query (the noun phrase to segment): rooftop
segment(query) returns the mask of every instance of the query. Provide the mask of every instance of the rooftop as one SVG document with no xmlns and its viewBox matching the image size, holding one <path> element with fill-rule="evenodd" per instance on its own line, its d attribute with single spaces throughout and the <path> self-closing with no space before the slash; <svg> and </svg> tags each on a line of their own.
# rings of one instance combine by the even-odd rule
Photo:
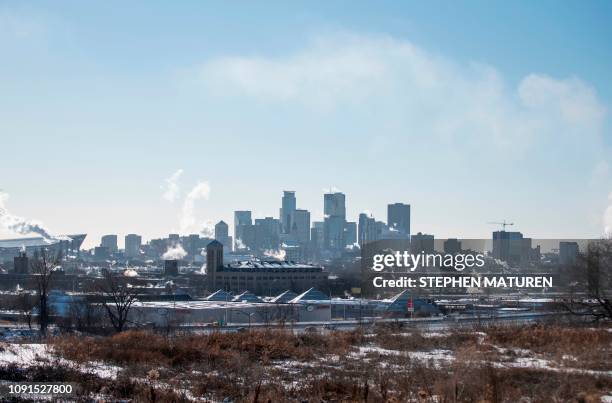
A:
<svg viewBox="0 0 612 403">
<path fill-rule="evenodd" d="M 234 262 L 224 265 L 221 271 L 241 271 L 245 270 L 254 271 L 290 271 L 294 270 L 307 271 L 323 271 L 322 267 L 309 264 L 298 263 L 291 261 L 278 261 L 250 260 L 248 261 L 242 261 Z"/>
</svg>

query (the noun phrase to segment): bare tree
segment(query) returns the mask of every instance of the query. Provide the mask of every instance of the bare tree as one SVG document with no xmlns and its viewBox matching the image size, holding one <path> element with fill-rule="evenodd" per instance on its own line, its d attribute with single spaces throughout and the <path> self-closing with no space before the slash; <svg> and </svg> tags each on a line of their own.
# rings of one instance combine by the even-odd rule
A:
<svg viewBox="0 0 612 403">
<path fill-rule="evenodd" d="M 587 250 L 572 268 L 572 279 L 578 292 L 573 291 L 571 295 L 562 302 L 562 307 L 572 314 L 587 317 L 591 317 L 596 321 L 604 319 L 612 320 L 612 239 L 604 239 L 589 243 Z"/>
<path fill-rule="evenodd" d="M 108 297 L 103 300 L 103 305 L 107 313 L 109 319 L 116 332 L 120 332 L 124 330 L 127 323 L 129 311 L 136 300 L 135 294 L 129 286 L 125 283 L 120 281 L 117 276 L 107 269 L 104 274 L 104 284 L 99 289 Z"/>
<path fill-rule="evenodd" d="M 30 292 L 26 291 L 21 291 L 18 295 L 14 305 L 15 310 L 19 312 L 23 320 L 28 324 L 28 328 L 31 329 L 32 327 L 32 318 L 33 310 L 36 305 L 36 301 L 34 297 Z"/>
<path fill-rule="evenodd" d="M 36 291 L 38 314 L 38 319 L 41 335 L 45 337 L 50 320 L 50 315 L 48 303 L 48 295 L 52 281 L 53 275 L 61 262 L 62 257 L 60 251 L 56 255 L 44 248 L 34 252 L 33 258 L 30 264 L 36 287 Z"/>
</svg>

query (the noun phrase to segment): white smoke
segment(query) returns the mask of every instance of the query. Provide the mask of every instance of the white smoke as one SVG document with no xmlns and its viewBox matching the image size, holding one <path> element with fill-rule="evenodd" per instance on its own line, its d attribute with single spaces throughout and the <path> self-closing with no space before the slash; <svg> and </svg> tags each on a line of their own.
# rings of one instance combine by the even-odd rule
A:
<svg viewBox="0 0 612 403">
<path fill-rule="evenodd" d="M 196 223 L 195 214 L 195 202 L 200 199 L 208 200 L 210 193 L 210 187 L 208 182 L 198 182 L 187 195 L 184 201 L 181 215 L 180 224 L 181 232 L 186 233 L 193 230 Z"/>
<path fill-rule="evenodd" d="M 330 186 L 332 187 L 322 189 L 324 190 L 323 191 L 323 192 L 328 194 L 329 193 L 338 193 L 342 191 L 338 188 L 334 186 Z"/>
<path fill-rule="evenodd" d="M 211 221 L 207 221 L 202 224 L 202 227 L 200 233 L 201 235 L 207 238 L 214 238 L 214 226 L 212 222 Z"/>
<path fill-rule="evenodd" d="M 180 244 L 176 244 L 176 245 L 169 247 L 166 252 L 161 257 L 165 260 L 180 260 L 184 258 L 187 254 L 187 253 Z"/>
<path fill-rule="evenodd" d="M 47 240 L 70 240 L 70 238 L 63 236 L 53 236 L 40 222 L 23 218 L 12 214 L 6 209 L 5 204 L 9 197 L 9 196 L 6 192 L 0 191 L 0 227 L 17 234 L 24 235 L 35 233 Z"/>
<path fill-rule="evenodd" d="M 183 172 L 183 169 L 179 169 L 174 173 L 169 178 L 165 179 L 165 185 L 160 186 L 164 192 L 162 196 L 164 199 L 170 202 L 174 202 L 179 196 L 180 190 L 178 183 L 178 181 Z"/>
<path fill-rule="evenodd" d="M 285 250 L 279 249 L 281 250 L 275 250 L 269 249 L 271 250 L 264 250 L 263 255 L 280 261 L 284 261 L 286 257 L 286 253 Z"/>
<path fill-rule="evenodd" d="M 201 274 L 206 274 L 207 272 L 206 267 L 206 263 L 204 263 L 201 268 L 200 271 Z"/>
<path fill-rule="evenodd" d="M 236 248 L 239 249 L 247 249 L 247 247 L 244 243 L 240 238 L 237 238 L 236 241 Z"/>
<path fill-rule="evenodd" d="M 612 236 L 612 192 L 608 195 L 610 205 L 607 208 L 604 213 L 603 222 L 604 220 L 604 233 L 608 236 Z"/>
</svg>

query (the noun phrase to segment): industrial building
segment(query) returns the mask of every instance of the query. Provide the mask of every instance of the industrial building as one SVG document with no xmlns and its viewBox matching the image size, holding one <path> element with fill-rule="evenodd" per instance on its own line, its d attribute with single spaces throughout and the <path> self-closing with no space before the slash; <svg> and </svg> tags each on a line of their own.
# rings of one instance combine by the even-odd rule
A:
<svg viewBox="0 0 612 403">
<path fill-rule="evenodd" d="M 207 254 L 206 273 L 209 290 L 215 290 L 220 288 L 224 290 L 237 293 L 249 290 L 259 295 L 270 295 L 288 289 L 299 293 L 311 287 L 325 287 L 328 274 L 322 267 L 308 264 L 297 263 L 290 261 L 271 261 L 257 260 L 241 261 L 225 264 L 223 262 L 223 245 L 217 241 L 211 241 L 207 247 Z"/>
<path fill-rule="evenodd" d="M 229 292 L 220 289 L 202 300 L 170 301 L 139 301 L 134 304 L 130 312 L 130 320 L 136 323 L 144 324 L 148 323 L 157 326 L 166 326 L 241 323 L 256 323 L 273 324 L 281 322 L 327 322 L 333 320 L 356 320 L 370 318 L 406 317 L 414 312 L 424 315 L 434 315 L 441 312 L 436 305 L 424 299 L 413 299 L 407 289 L 391 298 L 379 300 L 332 298 L 313 287 L 298 295 L 288 290 L 272 298 L 261 298 L 248 291 L 235 296 Z"/>
</svg>

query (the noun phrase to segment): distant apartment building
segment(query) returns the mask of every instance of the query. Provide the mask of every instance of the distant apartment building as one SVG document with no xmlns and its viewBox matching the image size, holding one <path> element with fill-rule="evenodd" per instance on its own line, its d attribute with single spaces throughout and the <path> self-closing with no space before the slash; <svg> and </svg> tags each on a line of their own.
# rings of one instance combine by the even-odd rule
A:
<svg viewBox="0 0 612 403">
<path fill-rule="evenodd" d="M 116 253 L 118 249 L 118 239 L 117 235 L 113 234 L 108 234 L 110 235 L 106 235 L 102 236 L 100 246 L 108 249 L 109 253 Z"/>
<path fill-rule="evenodd" d="M 579 252 L 579 247 L 577 242 L 561 241 L 559 244 L 559 263 L 563 265 L 571 265 L 576 263 L 578 258 Z"/>
<path fill-rule="evenodd" d="M 522 233 L 518 232 L 504 231 L 494 231 L 492 235 L 493 241 L 493 247 L 492 254 L 494 258 L 505 262 L 513 266 L 524 265 L 529 263 L 538 261 L 540 258 L 540 247 L 532 248 L 532 238 L 524 238 Z"/>
<path fill-rule="evenodd" d="M 142 236 L 135 234 L 129 234 L 125 236 L 125 256 L 129 258 L 138 257 L 140 253 L 140 250 L 142 242 Z"/>
<path fill-rule="evenodd" d="M 411 252 L 414 253 L 418 253 L 422 252 L 427 253 L 435 253 L 434 242 L 434 235 L 428 234 L 424 234 L 419 232 L 416 234 L 411 236 L 410 240 Z"/>
<path fill-rule="evenodd" d="M 98 260 L 104 260 L 109 259 L 111 254 L 109 248 L 104 246 L 94 247 L 94 257 Z"/>
<path fill-rule="evenodd" d="M 460 241 L 458 239 L 454 238 L 450 238 L 446 240 L 443 242 L 444 253 L 453 255 L 461 252 L 462 250 L 462 245 Z"/>
</svg>

